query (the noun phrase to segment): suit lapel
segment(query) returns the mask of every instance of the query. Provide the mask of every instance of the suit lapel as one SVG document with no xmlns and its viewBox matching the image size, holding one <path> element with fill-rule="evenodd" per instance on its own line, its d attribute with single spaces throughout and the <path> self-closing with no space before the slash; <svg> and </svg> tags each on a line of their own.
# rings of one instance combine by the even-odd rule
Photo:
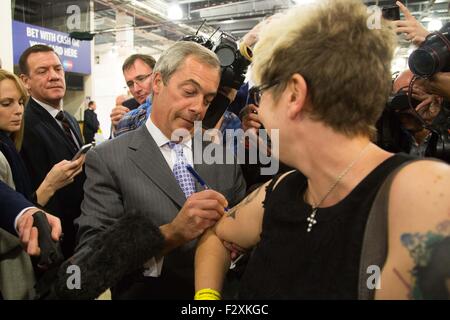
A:
<svg viewBox="0 0 450 320">
<path fill-rule="evenodd" d="M 156 184 L 161 190 L 181 207 L 185 204 L 186 199 L 171 170 L 154 140 L 148 131 L 145 125 L 135 130 L 134 136 L 128 148 L 134 150 L 128 154 L 130 158 L 142 172 Z"/>
<path fill-rule="evenodd" d="M 61 141 L 66 145 L 72 155 L 76 154 L 75 153 L 72 144 L 68 141 L 63 130 L 59 125 L 55 119 L 41 106 L 30 97 L 29 105 L 40 119 L 42 124 L 46 127 L 49 134 L 53 133 L 57 136 L 59 136 Z"/>
</svg>

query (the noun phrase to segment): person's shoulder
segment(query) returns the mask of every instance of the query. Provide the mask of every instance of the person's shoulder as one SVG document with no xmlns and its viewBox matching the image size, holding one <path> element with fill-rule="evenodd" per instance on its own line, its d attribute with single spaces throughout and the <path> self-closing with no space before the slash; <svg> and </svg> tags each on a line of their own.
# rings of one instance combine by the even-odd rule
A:
<svg viewBox="0 0 450 320">
<path fill-rule="evenodd" d="M 112 139 L 103 142 L 99 144 L 95 147 L 96 150 L 102 152 L 103 150 L 107 150 L 119 148 L 123 148 L 124 146 L 129 144 L 133 139 L 136 134 L 137 129 L 132 131 L 129 131 L 122 134 Z"/>
<path fill-rule="evenodd" d="M 120 133 L 119 135 L 112 139 L 107 141 L 107 143 L 101 143 L 105 145 L 104 147 L 112 148 L 118 146 L 129 145 L 133 147 L 133 149 L 135 145 L 136 147 L 142 144 L 147 142 L 149 137 L 152 138 L 150 133 L 148 131 L 145 124 L 143 124 L 136 128 L 128 128 L 130 129 Z"/>
<path fill-rule="evenodd" d="M 423 159 L 409 164 L 400 170 L 393 180 L 389 196 L 389 210 L 391 217 L 390 221 L 400 225 L 407 224 L 414 225 L 427 224 L 432 224 L 447 217 L 450 210 L 450 166 L 442 161 Z"/>
<path fill-rule="evenodd" d="M 450 166 L 444 162 L 436 159 L 428 159 L 424 158 L 424 159 L 417 160 L 410 163 L 400 170 L 396 176 L 393 183 L 393 187 L 395 186 L 403 188 L 408 188 L 412 189 L 417 188 L 432 187 L 436 184 L 445 182 L 449 182 L 450 176 Z M 427 181 L 431 181 L 434 183 L 428 184 L 422 183 Z"/>
<path fill-rule="evenodd" d="M 406 192 L 412 194 L 425 191 L 429 195 L 440 192 L 442 187 L 447 185 L 449 187 L 446 189 L 450 191 L 450 166 L 442 161 L 430 159 L 420 159 L 422 160 L 414 161 L 402 168 L 395 177 L 392 184 L 392 190 L 394 195 L 399 192 L 402 193 Z"/>
<path fill-rule="evenodd" d="M 38 116 L 40 110 L 39 107 L 40 107 L 38 103 L 34 101 L 30 96 L 29 98 L 24 111 L 24 116 L 25 120 L 29 119 L 29 118 Z"/>
</svg>

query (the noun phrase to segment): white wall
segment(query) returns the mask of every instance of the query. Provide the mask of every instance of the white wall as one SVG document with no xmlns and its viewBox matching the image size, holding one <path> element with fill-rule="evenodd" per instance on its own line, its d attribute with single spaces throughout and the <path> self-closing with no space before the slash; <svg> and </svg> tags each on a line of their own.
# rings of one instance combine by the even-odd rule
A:
<svg viewBox="0 0 450 320">
<path fill-rule="evenodd" d="M 0 3 L 0 50 L 0 58 L 2 61 L 2 68 L 11 72 L 13 72 L 13 58 L 12 35 L 12 28 L 11 5 L 11 0 L 1 0 Z"/>
<path fill-rule="evenodd" d="M 120 56 L 116 53 L 109 51 L 102 54 L 97 54 L 99 62 L 98 65 L 95 57 L 92 72 L 92 85 L 94 94 L 91 98 L 96 102 L 97 107 L 96 111 L 100 124 L 101 129 L 105 138 L 109 137 L 110 128 L 111 124 L 110 119 L 110 113 L 115 104 L 115 100 L 118 95 L 127 94 L 127 90 L 121 68 L 123 62 L 128 55 Z"/>
<path fill-rule="evenodd" d="M 72 115 L 79 121 L 83 119 L 83 115 L 85 102 L 85 95 L 88 95 L 83 91 L 75 91 L 67 90 L 64 99 L 64 110 L 68 112 Z"/>
</svg>

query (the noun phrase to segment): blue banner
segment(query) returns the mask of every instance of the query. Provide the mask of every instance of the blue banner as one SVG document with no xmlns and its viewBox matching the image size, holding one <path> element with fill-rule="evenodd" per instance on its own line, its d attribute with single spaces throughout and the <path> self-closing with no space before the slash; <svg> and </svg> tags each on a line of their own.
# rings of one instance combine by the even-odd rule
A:
<svg viewBox="0 0 450 320">
<path fill-rule="evenodd" d="M 59 56 L 66 72 L 74 72 L 84 74 L 91 74 L 91 43 L 88 41 L 82 41 L 70 38 L 68 34 L 53 30 L 16 21 L 13 21 L 13 42 L 14 64 L 18 64 L 20 56 L 27 48 L 37 44 L 43 44 L 52 47 Z"/>
</svg>

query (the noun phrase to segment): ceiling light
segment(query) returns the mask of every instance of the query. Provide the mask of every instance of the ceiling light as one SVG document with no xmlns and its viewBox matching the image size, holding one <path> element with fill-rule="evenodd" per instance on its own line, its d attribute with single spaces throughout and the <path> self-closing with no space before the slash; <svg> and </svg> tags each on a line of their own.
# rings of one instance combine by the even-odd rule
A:
<svg viewBox="0 0 450 320">
<path fill-rule="evenodd" d="M 176 3 L 171 3 L 168 9 L 168 18 L 171 20 L 179 20 L 183 18 L 183 13 L 181 7 Z"/>
<path fill-rule="evenodd" d="M 145 3 L 141 2 L 137 0 L 132 0 L 131 4 L 135 6 L 139 7 L 144 10 L 150 12 L 162 15 L 162 13 L 156 10 Z"/>
<path fill-rule="evenodd" d="M 236 22 L 236 20 L 232 19 L 227 19 L 229 20 L 225 20 L 220 23 L 222 24 L 231 24 Z"/>
</svg>

